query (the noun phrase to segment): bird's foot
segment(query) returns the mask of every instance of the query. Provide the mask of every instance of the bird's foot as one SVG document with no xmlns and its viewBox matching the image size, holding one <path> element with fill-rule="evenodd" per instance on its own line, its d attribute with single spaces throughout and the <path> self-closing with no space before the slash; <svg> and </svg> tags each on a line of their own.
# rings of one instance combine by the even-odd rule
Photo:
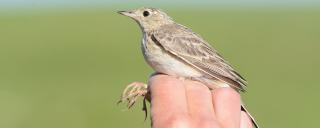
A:
<svg viewBox="0 0 320 128">
<path fill-rule="evenodd" d="M 135 104 L 136 100 L 140 97 L 144 97 L 144 103 L 145 105 L 146 96 L 148 92 L 147 88 L 147 84 L 140 82 L 134 82 L 130 84 L 129 84 L 124 90 L 119 101 L 118 100 L 118 104 L 123 102 L 127 102 L 127 107 L 130 108 Z M 144 108 L 142 109 L 146 109 L 144 104 Z"/>
</svg>

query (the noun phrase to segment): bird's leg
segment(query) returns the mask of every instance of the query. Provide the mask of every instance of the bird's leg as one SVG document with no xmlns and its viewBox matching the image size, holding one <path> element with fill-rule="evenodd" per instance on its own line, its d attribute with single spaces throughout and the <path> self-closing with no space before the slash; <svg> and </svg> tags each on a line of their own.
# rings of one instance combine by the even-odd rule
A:
<svg viewBox="0 0 320 128">
<path fill-rule="evenodd" d="M 119 103 L 123 102 L 127 102 L 127 107 L 130 108 L 131 108 L 139 97 L 146 97 L 148 91 L 147 90 L 147 84 L 140 82 L 134 82 L 130 84 L 124 89 L 124 90 L 119 101 L 117 102 Z"/>
<path fill-rule="evenodd" d="M 146 101 L 149 101 L 149 103 L 151 99 L 150 94 L 148 90 L 148 85 L 144 83 L 140 82 L 133 82 L 128 85 L 127 86 L 124 90 L 119 101 L 118 100 L 118 104 L 124 102 L 126 102 L 129 109 L 134 105 L 136 101 L 139 97 L 143 97 L 143 107 L 142 109 L 145 113 L 145 119 L 147 118 L 147 114 L 148 114 L 147 108 Z M 156 72 L 152 74 L 149 76 L 151 77 L 155 75 L 162 74 L 157 72 Z"/>
</svg>

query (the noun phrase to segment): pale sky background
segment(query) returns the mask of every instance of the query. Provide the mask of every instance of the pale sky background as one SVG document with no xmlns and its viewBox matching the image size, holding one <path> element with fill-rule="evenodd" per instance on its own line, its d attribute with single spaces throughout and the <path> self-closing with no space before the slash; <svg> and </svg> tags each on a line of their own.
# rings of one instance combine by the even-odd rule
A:
<svg viewBox="0 0 320 128">
<path fill-rule="evenodd" d="M 27 8 L 31 8 L 64 7 L 70 7 L 93 6 L 106 6 L 127 5 L 131 6 L 138 5 L 153 5 L 180 6 L 201 6 L 199 5 L 206 6 L 217 6 L 219 7 L 224 6 L 255 7 L 301 7 L 316 6 L 320 6 L 320 0 L 218 0 L 179 0 L 0 0 L 0 9 L 10 8 L 11 9 Z"/>
</svg>

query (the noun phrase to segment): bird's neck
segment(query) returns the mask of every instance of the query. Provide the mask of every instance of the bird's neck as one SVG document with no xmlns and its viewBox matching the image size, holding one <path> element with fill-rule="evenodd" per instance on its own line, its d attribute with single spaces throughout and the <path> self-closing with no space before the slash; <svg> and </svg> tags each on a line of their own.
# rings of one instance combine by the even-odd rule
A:
<svg viewBox="0 0 320 128">
<path fill-rule="evenodd" d="M 173 21 L 167 21 L 163 22 L 165 21 L 159 22 L 160 21 L 151 23 L 143 24 L 139 24 L 140 27 L 143 32 L 151 32 L 159 29 L 163 26 L 168 25 L 174 23 Z"/>
</svg>

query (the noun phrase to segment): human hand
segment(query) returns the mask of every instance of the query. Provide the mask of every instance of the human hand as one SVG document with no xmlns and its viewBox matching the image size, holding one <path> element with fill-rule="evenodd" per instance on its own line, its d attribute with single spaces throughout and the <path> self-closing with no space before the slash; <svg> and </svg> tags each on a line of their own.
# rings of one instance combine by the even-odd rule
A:
<svg viewBox="0 0 320 128">
<path fill-rule="evenodd" d="M 177 79 L 177 78 L 161 74 L 150 77 L 149 83 L 149 90 L 151 93 L 151 113 L 152 127 L 155 128 L 252 128 L 252 123 L 248 115 L 240 109 L 241 105 L 240 94 L 234 90 L 230 88 L 221 88 L 210 91 L 206 86 L 199 82 L 187 80 L 183 81 Z"/>
</svg>

